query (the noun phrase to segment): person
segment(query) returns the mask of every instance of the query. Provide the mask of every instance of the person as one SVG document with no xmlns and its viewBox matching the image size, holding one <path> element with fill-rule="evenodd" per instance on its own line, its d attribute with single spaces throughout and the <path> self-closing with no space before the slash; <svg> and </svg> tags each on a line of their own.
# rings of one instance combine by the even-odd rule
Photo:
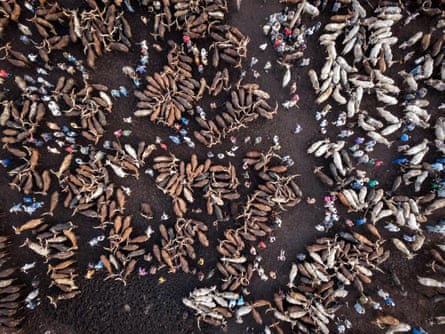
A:
<svg viewBox="0 0 445 334">
<path fill-rule="evenodd" d="M 12 163 L 12 159 L 8 158 L 4 158 L 6 159 L 2 159 L 1 158 L 0 163 L 3 167 L 9 167 Z"/>
<path fill-rule="evenodd" d="M 190 37 L 186 35 L 183 35 L 182 39 L 184 44 L 186 45 L 189 50 L 191 49 L 192 45 Z"/>
<path fill-rule="evenodd" d="M 375 179 L 373 179 L 367 182 L 367 184 L 368 186 L 372 188 L 378 185 L 380 183 Z"/>
<path fill-rule="evenodd" d="M 408 134 L 404 133 L 400 136 L 400 140 L 403 142 L 407 142 L 409 139 L 410 138 Z"/>
<path fill-rule="evenodd" d="M 251 68 L 258 62 L 258 58 L 254 57 L 252 57 L 251 60 L 250 64 L 250 68 Z"/>
<path fill-rule="evenodd" d="M 364 184 L 363 180 L 357 180 L 353 182 L 352 187 L 352 188 L 356 190 L 360 189 L 363 185 Z"/>
<path fill-rule="evenodd" d="M 290 41 L 292 34 L 292 32 L 290 28 L 289 27 L 285 27 L 283 31 L 283 33 L 284 37 L 283 35 L 285 41 Z"/>
<path fill-rule="evenodd" d="M 3 78 L 8 78 L 12 76 L 12 75 L 3 69 L 1 69 L 0 72 L 0 77 Z"/>
</svg>

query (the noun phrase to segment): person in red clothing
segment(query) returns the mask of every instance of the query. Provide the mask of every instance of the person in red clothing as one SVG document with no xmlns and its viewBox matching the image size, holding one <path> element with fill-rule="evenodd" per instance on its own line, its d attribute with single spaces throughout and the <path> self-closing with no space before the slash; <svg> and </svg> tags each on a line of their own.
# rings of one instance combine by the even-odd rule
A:
<svg viewBox="0 0 445 334">
<path fill-rule="evenodd" d="M 184 43 L 187 47 L 189 52 L 190 52 L 192 45 L 192 43 L 190 37 L 186 35 L 183 35 L 182 39 Z"/>
<path fill-rule="evenodd" d="M 289 41 L 292 34 L 292 31 L 288 28 L 290 27 L 285 27 L 283 31 L 284 39 L 285 41 Z"/>
<path fill-rule="evenodd" d="M 2 69 L 0 71 L 0 77 L 3 78 L 7 78 L 11 76 L 11 74 Z"/>
</svg>

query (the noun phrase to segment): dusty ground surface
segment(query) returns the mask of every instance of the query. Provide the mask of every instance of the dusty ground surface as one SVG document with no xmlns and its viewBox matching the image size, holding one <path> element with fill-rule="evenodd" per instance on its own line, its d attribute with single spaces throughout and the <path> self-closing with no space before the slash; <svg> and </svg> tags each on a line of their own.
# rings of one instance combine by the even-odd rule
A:
<svg viewBox="0 0 445 334">
<path fill-rule="evenodd" d="M 220 277 L 216 274 L 213 278 L 199 282 L 195 275 L 181 273 L 169 274 L 165 268 L 155 275 L 140 277 L 132 275 L 125 286 L 113 280 L 103 281 L 104 273 L 98 272 L 92 280 L 83 279 L 89 262 L 98 262 L 102 247 L 91 247 L 87 242 L 102 232 L 92 228 L 96 221 L 78 215 L 71 217 L 70 210 L 58 206 L 52 219 L 56 221 L 72 220 L 78 226 L 79 248 L 77 256 L 81 294 L 71 301 L 60 302 L 56 310 L 49 304 L 47 297 L 49 280 L 46 276 L 46 265 L 28 249 L 18 247 L 26 236 L 14 236 L 10 225 L 18 225 L 30 218 L 24 214 L 9 214 L 8 210 L 14 204 L 20 202 L 22 195 L 8 187 L 9 178 L 5 168 L 0 168 L 0 210 L 5 213 L 0 228 L 1 234 L 12 238 L 11 254 L 13 266 L 21 267 L 26 263 L 37 261 L 37 266 L 28 274 L 18 273 L 18 278 L 25 286 L 25 293 L 31 291 L 31 281 L 35 278 L 40 280 L 40 305 L 34 310 L 23 309 L 24 320 L 22 326 L 24 333 L 77 333 L 199 333 L 193 313 L 182 304 L 181 299 L 196 287 L 209 286 L 217 283 Z M 330 190 L 315 177 L 312 171 L 315 166 L 323 165 L 325 161 L 306 155 L 308 144 L 324 137 L 319 132 L 318 124 L 314 117 L 317 107 L 314 103 L 315 96 L 306 74 L 308 66 L 293 71 L 293 80 L 297 81 L 297 91 L 300 97 L 299 108 L 287 111 L 282 108 L 272 121 L 258 120 L 236 134 L 240 147 L 233 158 L 226 157 L 241 171 L 241 158 L 251 149 L 266 150 L 272 143 L 272 135 L 280 135 L 281 155 L 289 155 L 295 162 L 288 172 L 299 174 L 298 182 L 305 195 L 317 198 L 317 204 L 309 205 L 304 202 L 282 214 L 283 226 L 275 231 L 276 243 L 267 242 L 267 249 L 261 250 L 264 269 L 278 272 L 278 279 L 263 282 L 256 275 L 248 288 L 251 294 L 246 299 L 271 298 L 274 291 L 285 288 L 291 260 L 319 235 L 326 235 L 313 229 L 324 217 L 323 198 Z M 419 287 L 415 276 L 432 270 L 425 266 L 430 257 L 427 252 L 433 236 L 429 236 L 424 251 L 409 262 L 388 242 L 393 255 L 382 267 L 386 274 L 376 273 L 371 284 L 366 287 L 367 294 L 376 300 L 378 288 L 389 291 L 396 307 L 384 306 L 384 313 L 392 315 L 414 326 L 421 326 L 430 333 L 443 333 L 440 327 L 429 327 L 425 321 L 432 316 L 445 314 L 445 304 L 432 304 L 427 300 L 433 291 Z M 235 12 L 232 3 L 228 21 L 250 37 L 246 66 L 253 55 L 260 60 L 254 67 L 262 74 L 256 81 L 280 103 L 288 98 L 288 89 L 281 89 L 283 69 L 276 65 L 276 53 L 270 45 L 264 53 L 257 46 L 269 40 L 262 34 L 262 25 L 266 16 L 283 9 L 284 5 L 275 1 L 243 0 L 240 13 Z M 133 130 L 126 142 L 136 144 L 140 141 L 154 142 L 156 136 L 163 138 L 171 151 L 180 158 L 188 158 L 193 151 L 184 145 L 176 146 L 167 139 L 173 130 L 156 126 L 142 118 L 131 124 L 122 124 L 122 118 L 132 116 L 137 101 L 132 97 L 122 97 L 114 101 L 113 112 L 108 116 L 109 125 L 98 146 L 108 139 L 113 139 L 113 131 L 120 128 Z M 133 28 L 133 46 L 129 54 L 112 53 L 98 59 L 96 69 L 90 73 L 92 80 L 116 89 L 119 85 L 131 86 L 129 80 L 120 73 L 123 65 L 135 65 L 139 56 L 136 42 L 146 39 L 150 44 L 152 38 L 139 19 L 141 11 L 136 5 L 136 13 L 125 13 Z M 150 176 L 143 174 L 138 182 L 134 178 L 118 179 L 113 174 L 114 182 L 130 187 L 132 191 L 125 213 L 134 216 L 133 224 L 141 233 L 148 224 L 139 215 L 140 201 L 150 202 L 156 216 L 151 224 L 155 227 L 163 211 L 173 218 L 171 199 L 158 190 Z M 365 315 L 358 315 L 352 307 L 358 295 L 352 291 L 347 303 L 338 313 L 339 318 L 350 320 L 353 327 L 348 332 L 357 334 L 384 331 L 371 324 L 378 312 L 368 307 Z M 379 144 L 373 156 L 384 162 L 383 167 L 363 167 L 386 188 L 391 187 L 395 171 L 391 162 L 397 154 L 394 149 L 387 150 Z M 205 258 L 205 264 L 198 269 L 207 274 L 215 265 L 217 254 L 213 246 L 230 223 L 222 223 L 215 227 L 211 225 L 213 219 L 205 216 L 201 219 L 210 223 L 209 239 L 211 246 L 207 249 L 197 248 L 198 256 Z M 240 325 L 230 321 L 227 330 L 202 325 L 202 333 L 245 333 L 247 325 L 253 326 L 256 334 L 263 330 L 250 319 Z M 393 34 L 404 40 L 418 30 L 428 30 L 429 18 L 420 17 L 406 28 L 399 24 L 393 29 Z M 320 32 L 309 37 L 305 56 L 311 58 L 311 67 L 320 68 L 324 57 L 317 41 Z M 162 54 L 150 49 L 149 72 L 162 69 L 165 59 Z M 56 168 L 60 163 L 60 156 L 42 153 L 42 168 Z M 389 270 L 396 272 L 408 294 L 404 296 L 390 281 Z M 433 134 L 417 129 L 412 138 L 413 143 Z M 242 143 L 247 136 L 264 138 L 261 144 L 255 145 Z M 10 29 L 4 33 L 3 41 L 17 39 L 18 33 Z M 198 143 L 195 151 L 202 160 L 209 150 Z M 211 150 L 216 153 L 222 152 L 231 146 L 228 140 Z M 14 74 L 26 74 L 3 61 L 1 66 Z M 328 235 L 347 228 L 342 218 Z M 308 26 L 319 20 L 324 24 L 329 16 L 326 11 L 321 17 L 307 21 Z M 430 93 L 434 106 L 443 101 L 443 95 Z M 276 261 L 281 249 L 286 251 L 287 258 L 285 262 Z M 267 74 L 262 68 L 269 59 L 274 66 Z M 362 109 L 372 108 L 375 102 L 368 99 L 362 105 Z M 292 133 L 298 122 L 304 130 L 299 134 Z M 331 127 L 328 136 L 336 136 L 338 129 Z M 200 103 L 206 107 L 212 101 L 207 97 Z M 181 35 L 173 34 L 167 37 L 179 41 Z M 401 69 L 401 65 L 395 65 L 390 72 L 394 73 Z M 60 73 L 55 72 L 50 77 L 54 82 Z M 283 326 L 285 333 L 292 333 L 290 327 Z M 27 51 L 21 44 L 14 42 L 20 50 Z M 400 193 L 409 195 L 409 189 L 402 189 Z M 167 280 L 162 284 L 158 283 L 159 276 Z M 79 50 L 71 49 L 71 53 L 80 55 Z M 18 93 L 11 88 L 12 99 Z M 166 224 L 170 226 L 175 222 L 171 218 Z M 151 241 L 160 240 L 156 233 Z M 343 219 L 346 215 L 345 210 L 340 210 Z M 367 10 L 372 11 L 368 4 L 363 3 Z M 384 238 L 391 235 L 383 230 Z M 232 76 L 238 76 L 239 72 L 234 71 Z M 438 217 L 431 217 L 433 224 Z M 267 324 L 273 320 L 265 318 Z M 3 151 L 1 157 L 8 156 Z M 357 226 L 359 232 L 365 231 Z M 140 263 L 148 268 L 149 264 Z"/>
</svg>

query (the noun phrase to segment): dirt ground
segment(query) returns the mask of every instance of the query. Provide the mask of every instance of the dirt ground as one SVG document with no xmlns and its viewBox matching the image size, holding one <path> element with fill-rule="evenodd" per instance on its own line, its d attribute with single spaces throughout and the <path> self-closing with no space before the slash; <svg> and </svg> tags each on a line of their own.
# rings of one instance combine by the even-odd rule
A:
<svg viewBox="0 0 445 334">
<path fill-rule="evenodd" d="M 11 214 L 8 208 L 21 201 L 23 195 L 8 187 L 10 179 L 5 168 L 0 167 L 0 210 L 3 214 L 0 233 L 11 238 L 11 266 L 20 267 L 35 260 L 38 265 L 27 274 L 17 272 L 17 279 L 24 284 L 25 295 L 32 290 L 31 282 L 39 279 L 40 303 L 35 310 L 23 309 L 22 333 L 70 334 L 111 333 L 199 333 L 194 314 L 182 304 L 181 300 L 197 287 L 206 287 L 218 284 L 221 277 L 216 273 L 213 277 L 199 281 L 196 275 L 179 272 L 172 274 L 163 269 L 155 275 L 139 276 L 133 273 L 125 286 L 120 282 L 112 280 L 102 281 L 106 274 L 100 271 L 90 280 L 84 278 L 89 263 L 96 263 L 102 253 L 101 247 L 91 247 L 87 242 L 103 232 L 94 228 L 96 221 L 79 215 L 71 216 L 71 211 L 59 205 L 51 221 L 57 222 L 71 221 L 78 226 L 79 248 L 76 257 L 79 276 L 77 280 L 81 293 L 75 299 L 59 303 L 57 309 L 50 305 L 46 296 L 51 290 L 46 272 L 46 264 L 27 248 L 19 248 L 26 236 L 15 236 L 11 228 L 28 220 L 29 216 L 23 213 Z M 344 217 L 356 218 L 338 205 L 341 218 L 328 233 L 319 232 L 314 228 L 324 217 L 323 197 L 332 191 L 312 174 L 315 166 L 325 165 L 325 160 L 306 154 L 307 146 L 323 137 L 314 116 L 318 106 L 314 102 L 316 97 L 307 76 L 308 68 L 319 69 L 324 61 L 324 55 L 318 41 L 320 31 L 309 37 L 304 55 L 312 61 L 308 67 L 297 67 L 292 70 L 292 81 L 297 81 L 298 107 L 287 110 L 281 107 L 273 120 L 259 119 L 235 134 L 239 147 L 235 157 L 225 157 L 223 161 L 232 163 L 241 172 L 241 160 L 245 152 L 255 149 L 265 151 L 272 145 L 272 137 L 278 134 L 281 147 L 280 155 L 289 155 L 295 162 L 288 173 L 300 175 L 297 180 L 305 196 L 313 197 L 318 201 L 312 205 L 303 202 L 282 214 L 283 226 L 274 230 L 275 242 L 270 244 L 266 239 L 267 248 L 260 251 L 266 271 L 277 271 L 277 279 L 264 282 L 255 275 L 248 288 L 250 294 L 245 300 L 271 299 L 274 292 L 285 288 L 291 263 L 307 244 L 313 243 L 316 238 L 349 229 L 344 223 Z M 444 238 L 428 234 L 424 249 L 410 262 L 387 241 L 393 255 L 382 267 L 386 274 L 376 272 L 371 283 L 364 288 L 369 297 L 378 300 L 377 290 L 381 288 L 390 293 L 396 306 L 383 306 L 383 313 L 368 307 L 365 315 L 357 315 L 352 306 L 359 295 L 352 290 L 343 308 L 336 314 L 341 320 L 348 319 L 353 325 L 346 333 L 362 334 L 386 332 L 371 323 L 378 314 L 390 314 L 411 325 L 424 328 L 429 334 L 444 333 L 440 326 L 429 327 L 426 320 L 437 315 L 445 315 L 445 303 L 431 304 L 428 299 L 434 292 L 419 285 L 415 276 L 431 274 L 431 269 L 426 266 L 430 259 L 428 251 L 435 242 L 444 242 Z M 236 26 L 250 38 L 247 58 L 244 65 L 248 72 L 248 79 L 254 80 L 279 103 L 289 99 L 288 88 L 282 89 L 280 84 L 285 70 L 276 64 L 277 55 L 261 28 L 268 15 L 282 10 L 286 5 L 270 0 L 243 0 L 240 12 L 235 12 L 234 3 L 230 3 L 230 12 L 227 23 Z M 174 134 L 172 130 L 154 125 L 145 119 L 135 119 L 132 124 L 123 123 L 122 119 L 133 115 L 137 101 L 131 94 L 114 100 L 113 112 L 108 116 L 108 127 L 98 146 L 113 138 L 113 132 L 119 129 L 128 129 L 133 132 L 124 142 L 135 144 L 142 140 L 153 144 L 157 135 L 168 145 L 168 149 L 179 158 L 186 159 L 195 151 L 200 160 L 204 160 L 209 150 L 198 142 L 193 150 L 184 145 L 175 145 L 169 141 L 168 136 Z M 112 174 L 113 182 L 132 188 L 127 203 L 125 213 L 133 216 L 133 225 L 138 232 L 144 231 L 148 223 L 139 215 L 139 204 L 143 201 L 151 204 L 155 217 L 151 224 L 156 232 L 146 249 L 159 240 L 156 225 L 164 211 L 171 217 L 166 223 L 167 227 L 174 226 L 174 215 L 170 198 L 162 193 L 149 175 L 142 173 L 139 180 L 129 177 L 121 180 Z M 150 45 L 153 41 L 148 30 L 139 19 L 143 12 L 135 3 L 136 12 L 125 14 L 133 29 L 133 45 L 128 54 L 112 52 L 97 60 L 96 69 L 91 72 L 91 80 L 115 88 L 123 84 L 130 90 L 131 82 L 120 72 L 123 65 L 136 66 L 139 49 L 136 43 L 146 39 Z M 382 167 L 360 167 L 378 180 L 383 188 L 389 189 L 397 172 L 391 162 L 397 155 L 395 146 L 389 150 L 378 144 L 372 156 L 384 162 Z M 213 226 L 211 217 L 201 216 L 202 220 L 208 222 L 210 248 L 196 248 L 198 256 L 204 258 L 204 265 L 190 264 L 207 275 L 214 267 L 218 256 L 214 246 L 231 223 L 226 222 Z M 262 333 L 264 327 L 256 325 L 249 316 L 242 325 L 230 320 L 226 329 L 216 328 L 203 324 L 201 333 L 245 333 L 248 326 L 255 328 L 255 333 Z M 430 25 L 430 18 L 421 16 L 408 26 L 397 24 L 393 29 L 393 34 L 403 41 L 419 30 L 427 31 Z M 149 73 L 160 70 L 165 63 L 165 55 L 150 49 Z M 57 168 L 61 161 L 60 156 L 42 152 L 42 168 Z M 17 40 L 18 32 L 8 27 L 3 36 L 2 43 L 10 41 L 22 51 L 27 51 Z M 412 143 L 417 143 L 424 137 L 432 138 L 432 129 L 412 132 Z M 444 101 L 443 95 L 430 89 L 431 111 Z M 27 72 L 2 61 L 0 66 L 13 74 L 23 75 Z M 254 67 L 261 75 L 255 80 L 248 67 L 251 56 L 260 60 Z M 324 24 L 331 13 L 327 10 L 314 20 L 306 19 L 308 27 L 320 21 Z M 390 278 L 390 271 L 396 272 L 407 294 L 395 287 Z M 212 149 L 213 153 L 224 152 L 231 147 L 228 137 L 224 143 Z M 261 144 L 243 143 L 247 136 L 263 138 Z M 364 110 L 373 108 L 375 101 L 368 99 L 361 104 Z M 13 99 L 17 97 L 18 91 L 11 84 L 7 97 Z M 340 130 L 330 125 L 327 136 L 334 138 Z M 389 72 L 394 76 L 403 67 L 397 63 Z M 207 96 L 199 103 L 206 108 L 213 100 Z M 283 263 L 276 259 L 283 248 L 287 258 Z M 61 71 L 53 71 L 48 80 L 55 82 Z M 166 38 L 180 42 L 180 34 L 168 34 Z M 266 73 L 263 68 L 267 61 L 271 61 L 273 68 Z M 433 224 L 444 215 L 430 216 L 429 224 Z M 382 228 L 381 233 L 388 241 L 393 235 Z M 264 52 L 258 46 L 266 41 L 270 44 Z M 300 134 L 293 133 L 297 123 L 303 128 Z M 234 81 L 238 78 L 239 71 L 230 71 Z M 400 194 L 410 195 L 410 189 L 401 188 Z M 363 5 L 368 11 L 372 11 L 368 1 L 363 1 Z M 293 333 L 290 327 L 282 325 L 285 333 Z M 363 133 L 353 126 L 356 133 L 349 141 Z M 264 321 L 269 324 L 274 320 L 267 314 Z M 70 52 L 80 56 L 81 52 L 71 47 Z M 0 159 L 8 156 L 7 151 L 1 150 Z M 354 227 L 356 231 L 366 233 L 364 227 Z M 246 197 L 244 193 L 238 204 L 242 204 Z M 216 103 L 221 106 L 225 101 L 218 99 Z M 164 284 L 159 282 L 159 277 L 165 278 Z M 154 155 L 163 153 L 160 147 Z M 37 200 L 44 200 L 41 195 L 36 195 Z M 139 263 L 148 269 L 149 263 Z M 433 118 L 437 118 L 438 112 L 433 112 Z M 335 121 L 333 112 L 329 121 Z M 332 324 L 332 333 L 338 332 Z M 333 7 L 329 0 L 327 8 Z"/>
</svg>

